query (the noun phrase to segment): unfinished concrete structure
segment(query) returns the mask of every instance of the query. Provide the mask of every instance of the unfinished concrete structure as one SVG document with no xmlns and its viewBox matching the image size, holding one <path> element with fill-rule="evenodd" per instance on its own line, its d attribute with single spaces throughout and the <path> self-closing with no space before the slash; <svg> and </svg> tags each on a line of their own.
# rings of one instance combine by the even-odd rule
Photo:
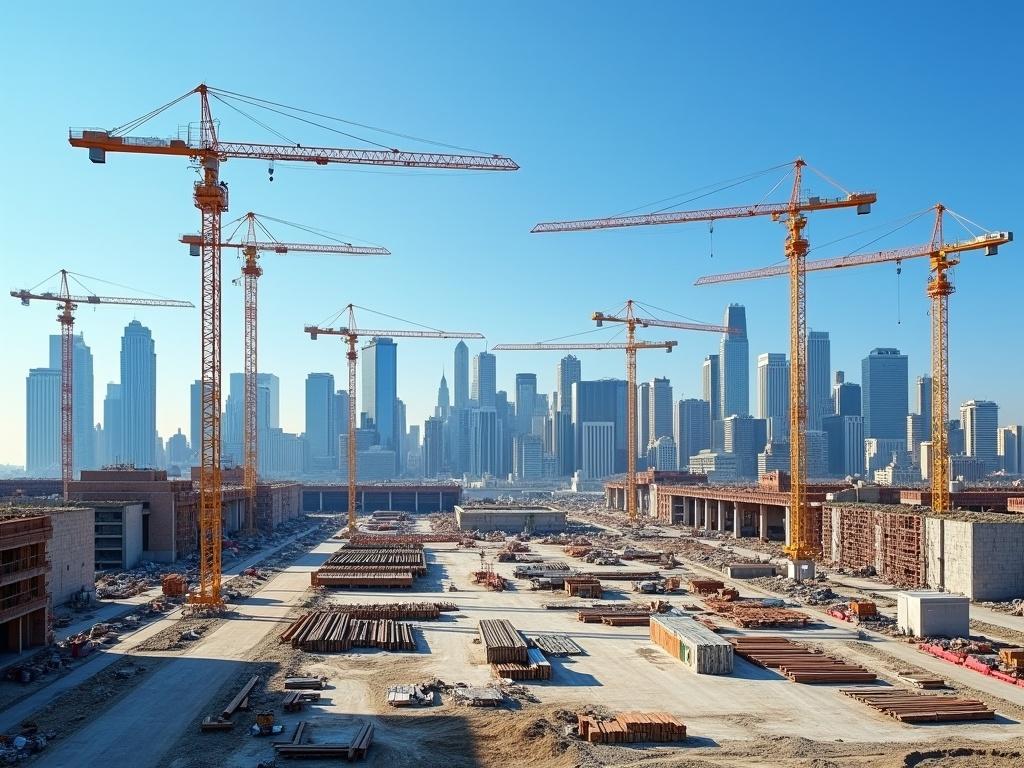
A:
<svg viewBox="0 0 1024 768">
<path fill-rule="evenodd" d="M 57 507 L 44 507 L 40 509 L 50 520 L 52 534 L 47 546 L 47 551 L 50 568 L 48 586 L 52 606 L 61 605 L 82 594 L 90 599 L 94 590 L 95 574 L 95 522 L 94 509 L 90 506 L 61 506 Z"/>
<path fill-rule="evenodd" d="M 1011 514 L 958 511 L 936 516 L 929 508 L 888 505 L 829 503 L 823 509 L 821 531 L 822 548 L 825 560 L 852 569 L 872 568 L 887 583 L 910 588 L 928 587 L 961 594 L 975 600 L 1005 600 L 1024 597 L 1024 518 Z"/>
<path fill-rule="evenodd" d="M 455 509 L 456 521 L 460 530 L 481 532 L 502 531 L 509 533 L 547 534 L 563 532 L 566 527 L 566 511 L 543 506 L 484 506 L 464 507 L 457 505 Z"/>
<path fill-rule="evenodd" d="M 399 511 L 411 513 L 451 512 L 462 500 L 462 486 L 454 483 L 422 484 L 381 483 L 377 484 L 356 484 L 357 507 L 360 511 L 368 513 L 378 510 Z M 347 485 L 338 483 L 320 484 L 305 483 L 301 486 L 302 498 L 302 511 L 308 512 L 348 513 Z"/>
<path fill-rule="evenodd" d="M 142 502 L 126 501 L 94 501 L 89 503 L 95 511 L 95 566 L 97 571 L 112 569 L 128 569 L 136 567 L 142 558 L 144 506 Z"/>
<path fill-rule="evenodd" d="M 50 602 L 47 585 L 50 564 L 47 555 L 47 548 L 52 534 L 51 517 L 37 511 L 9 508 L 0 513 L 0 652 L 20 652 L 25 649 L 45 644 L 48 640 L 48 615 Z"/>
</svg>

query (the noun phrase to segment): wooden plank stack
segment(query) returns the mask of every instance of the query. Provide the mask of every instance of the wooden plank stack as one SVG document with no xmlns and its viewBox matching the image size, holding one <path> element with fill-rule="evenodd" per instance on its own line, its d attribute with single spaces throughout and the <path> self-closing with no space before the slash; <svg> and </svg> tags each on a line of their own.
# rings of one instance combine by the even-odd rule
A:
<svg viewBox="0 0 1024 768">
<path fill-rule="evenodd" d="M 989 720 L 995 717 L 994 711 L 981 701 L 937 694 L 920 694 L 893 688 L 871 688 L 860 688 L 841 689 L 842 693 L 853 698 L 902 722 L 911 723 L 934 722 L 948 722 L 970 720 Z"/>
<path fill-rule="evenodd" d="M 733 648 L 730 643 L 691 618 L 679 616 L 654 616 L 650 624 L 650 638 L 674 657 L 681 661 L 698 674 L 731 674 L 733 670 Z"/>
<path fill-rule="evenodd" d="M 741 601 L 737 602 L 708 597 L 704 602 L 710 610 L 743 628 L 794 628 L 806 626 L 809 620 L 807 615 L 799 611 L 783 608 L 772 608 L 750 602 Z"/>
<path fill-rule="evenodd" d="M 516 663 L 525 664 L 529 663 L 528 646 L 519 631 L 506 619 L 481 619 L 478 626 L 479 635 L 485 649 L 487 663 L 494 664 Z"/>
<path fill-rule="evenodd" d="M 528 653 L 528 663 L 522 663 L 513 662 L 507 663 L 496 663 L 491 665 L 493 673 L 498 677 L 516 680 L 550 680 L 552 671 L 551 664 L 545 658 L 542 652 L 535 648 L 529 648 Z"/>
<path fill-rule="evenodd" d="M 603 720 L 591 715 L 578 714 L 578 730 L 581 738 L 592 743 L 678 742 L 686 739 L 686 726 L 674 716 L 663 712 L 644 713 L 640 712 L 624 712 L 609 720 Z"/>
<path fill-rule="evenodd" d="M 584 655 L 584 650 L 573 640 L 568 635 L 560 634 L 534 635 L 530 639 L 536 647 L 543 651 L 547 656 L 561 656 Z"/>
<path fill-rule="evenodd" d="M 600 580 L 592 577 L 566 577 L 564 580 L 564 587 L 565 591 L 568 595 L 582 598 L 595 599 L 601 599 L 603 592 Z"/>
<path fill-rule="evenodd" d="M 875 681 L 876 676 L 860 665 L 849 663 L 807 648 L 786 638 L 775 636 L 748 636 L 729 639 L 738 655 L 762 667 L 777 670 L 791 680 L 798 683 L 862 683 Z"/>
<path fill-rule="evenodd" d="M 354 545 L 385 546 L 421 546 L 427 543 L 458 543 L 462 541 L 464 535 L 457 533 L 446 534 L 440 533 L 423 533 L 379 534 L 356 533 L 349 538 L 349 542 Z M 347 529 L 340 532 L 347 535 Z M 344 538 L 344 536 L 338 536 L 335 538 Z"/>
<path fill-rule="evenodd" d="M 612 626 L 644 626 L 649 624 L 651 610 L 632 605 L 617 606 L 609 605 L 600 607 L 588 608 L 582 608 L 577 611 L 577 620 L 584 623 L 601 623 Z"/>
<path fill-rule="evenodd" d="M 410 587 L 414 578 L 425 575 L 427 568 L 422 544 L 374 544 L 349 542 L 318 569 L 311 573 L 311 585 L 318 586 L 386 588 L 391 587 Z"/>
</svg>

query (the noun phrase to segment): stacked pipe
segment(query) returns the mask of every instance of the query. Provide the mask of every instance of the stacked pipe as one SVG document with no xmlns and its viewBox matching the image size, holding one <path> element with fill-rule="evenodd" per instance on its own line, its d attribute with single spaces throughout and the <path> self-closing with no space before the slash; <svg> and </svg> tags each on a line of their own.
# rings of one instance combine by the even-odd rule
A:
<svg viewBox="0 0 1024 768">
<path fill-rule="evenodd" d="M 529 660 L 527 644 L 521 635 L 511 622 L 505 619 L 483 620 L 479 621 L 478 627 L 480 639 L 484 646 L 487 663 L 493 664 L 512 663 L 526 664 Z"/>
<path fill-rule="evenodd" d="M 349 614 L 336 611 L 314 611 L 299 618 L 282 633 L 280 640 L 304 651 L 320 653 L 345 652 L 354 647 L 369 647 L 395 651 L 411 651 L 417 649 L 411 624 L 385 619 L 355 619 Z"/>
<path fill-rule="evenodd" d="M 371 604 L 335 604 L 320 610 L 340 612 L 350 614 L 352 619 L 384 619 L 414 621 L 433 620 L 438 619 L 441 612 L 454 612 L 458 610 L 457 604 L 448 602 L 405 602 L 401 603 Z"/>
</svg>

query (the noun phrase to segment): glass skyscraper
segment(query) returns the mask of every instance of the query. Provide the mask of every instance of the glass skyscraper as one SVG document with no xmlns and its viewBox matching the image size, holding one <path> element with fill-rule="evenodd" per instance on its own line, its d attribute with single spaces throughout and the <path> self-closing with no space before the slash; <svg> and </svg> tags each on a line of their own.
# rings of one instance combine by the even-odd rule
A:
<svg viewBox="0 0 1024 768">
<path fill-rule="evenodd" d="M 371 339 L 370 343 L 362 349 L 362 412 L 371 417 L 378 434 L 379 443 L 383 449 L 398 451 L 400 447 L 399 438 L 397 380 L 397 346 L 391 338 L 381 337 Z"/>
<path fill-rule="evenodd" d="M 865 438 L 906 440 L 906 417 L 908 413 L 908 368 L 907 357 L 894 348 L 875 348 L 862 360 L 862 406 Z"/>
<path fill-rule="evenodd" d="M 720 354 L 721 394 L 720 398 L 721 412 L 719 418 L 724 419 L 732 415 L 749 416 L 749 347 L 744 305 L 731 304 L 726 308 L 723 324 L 737 332 L 723 335 L 720 344 Z"/>
<path fill-rule="evenodd" d="M 150 330 L 137 321 L 132 321 L 126 326 L 122 339 L 120 362 L 120 377 L 122 412 L 122 462 L 134 464 L 138 468 L 151 468 L 155 466 L 156 428 L 156 358 L 154 342 Z"/>
</svg>

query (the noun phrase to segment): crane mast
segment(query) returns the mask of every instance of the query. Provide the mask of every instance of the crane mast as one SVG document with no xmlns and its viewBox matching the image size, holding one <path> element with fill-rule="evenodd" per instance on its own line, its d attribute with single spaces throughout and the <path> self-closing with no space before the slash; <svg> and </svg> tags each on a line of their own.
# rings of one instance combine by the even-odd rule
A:
<svg viewBox="0 0 1024 768">
<path fill-rule="evenodd" d="M 358 356 L 357 343 L 360 337 L 368 338 L 381 337 L 411 338 L 470 339 L 484 339 L 483 334 L 472 332 L 425 331 L 397 330 L 361 329 L 357 327 L 353 304 L 346 306 L 347 318 L 347 326 L 340 328 L 313 326 L 304 326 L 304 331 L 315 341 L 319 335 L 340 336 L 347 345 L 346 358 L 347 362 L 349 390 L 348 405 L 347 457 L 348 527 L 350 534 L 355 532 L 357 524 L 356 497 L 357 471 L 356 446 L 356 369 Z"/>
<path fill-rule="evenodd" d="M 200 252 L 201 268 L 201 417 L 199 547 L 199 584 L 189 601 L 196 606 L 218 609 L 224 605 L 221 595 L 221 405 L 222 387 L 221 364 L 221 219 L 228 206 L 228 190 L 219 177 L 220 162 L 233 158 L 311 162 L 319 166 L 334 163 L 465 170 L 515 171 L 519 166 L 509 158 L 498 155 L 468 155 L 431 152 L 406 152 L 395 149 L 372 150 L 220 141 L 209 103 L 209 95 L 225 93 L 201 83 L 195 89 L 117 130 L 69 130 L 69 145 L 88 150 L 91 162 L 105 164 L 107 152 L 176 156 L 197 161 L 202 176 L 193 189 L 194 203 L 201 216 Z M 142 138 L 122 135 L 192 94 L 200 95 L 200 130 L 198 143 L 175 139 Z"/>
</svg>

